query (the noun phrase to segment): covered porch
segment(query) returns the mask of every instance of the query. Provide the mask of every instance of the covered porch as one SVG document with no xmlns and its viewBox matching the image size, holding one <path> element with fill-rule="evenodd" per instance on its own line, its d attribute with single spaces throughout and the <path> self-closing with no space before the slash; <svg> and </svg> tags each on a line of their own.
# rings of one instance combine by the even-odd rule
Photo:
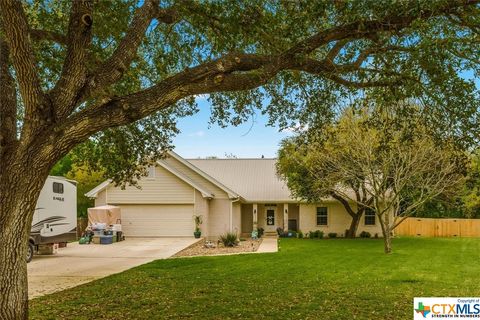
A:
<svg viewBox="0 0 480 320">
<path fill-rule="evenodd" d="M 295 203 L 243 203 L 241 206 L 241 233 L 244 235 L 250 235 L 254 228 L 262 228 L 266 234 L 271 234 L 276 232 L 277 228 L 281 228 L 285 231 L 291 230 L 298 231 L 300 221 L 299 220 L 299 204 Z"/>
</svg>

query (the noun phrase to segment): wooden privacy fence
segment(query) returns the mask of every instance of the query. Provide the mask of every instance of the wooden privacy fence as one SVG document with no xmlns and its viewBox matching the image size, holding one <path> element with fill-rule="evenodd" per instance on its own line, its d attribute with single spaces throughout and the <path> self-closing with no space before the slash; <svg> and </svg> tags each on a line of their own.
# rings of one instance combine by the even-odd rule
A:
<svg viewBox="0 0 480 320">
<path fill-rule="evenodd" d="M 395 230 L 395 235 L 406 236 L 440 237 L 480 237 L 480 219 L 444 219 L 422 218 L 415 218 L 413 217 L 405 219 Z"/>
</svg>

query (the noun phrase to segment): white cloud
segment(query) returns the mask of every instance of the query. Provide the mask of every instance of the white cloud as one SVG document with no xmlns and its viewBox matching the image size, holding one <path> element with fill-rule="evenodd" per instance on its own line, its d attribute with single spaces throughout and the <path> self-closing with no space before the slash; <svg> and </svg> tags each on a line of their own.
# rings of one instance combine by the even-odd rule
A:
<svg viewBox="0 0 480 320">
<path fill-rule="evenodd" d="M 202 130 L 198 131 L 197 131 L 193 133 L 188 134 L 189 137 L 201 137 L 205 136 L 205 132 Z"/>
<path fill-rule="evenodd" d="M 286 133 L 295 133 L 307 131 L 309 127 L 308 124 L 304 125 L 299 124 L 301 123 L 296 123 L 294 126 L 288 127 L 281 130 L 281 132 Z"/>
<path fill-rule="evenodd" d="M 202 101 L 206 101 L 208 99 L 209 95 L 207 94 L 197 94 L 199 95 L 195 95 L 195 99 L 197 102 Z"/>
</svg>

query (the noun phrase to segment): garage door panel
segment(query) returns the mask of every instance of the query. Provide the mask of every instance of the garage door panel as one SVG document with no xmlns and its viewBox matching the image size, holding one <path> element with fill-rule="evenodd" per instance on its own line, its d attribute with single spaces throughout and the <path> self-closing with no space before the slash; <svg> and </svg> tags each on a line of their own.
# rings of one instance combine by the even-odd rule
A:
<svg viewBox="0 0 480 320">
<path fill-rule="evenodd" d="M 193 205 L 121 205 L 122 213 L 122 227 L 126 236 L 192 236 L 194 228 L 193 213 Z"/>
</svg>

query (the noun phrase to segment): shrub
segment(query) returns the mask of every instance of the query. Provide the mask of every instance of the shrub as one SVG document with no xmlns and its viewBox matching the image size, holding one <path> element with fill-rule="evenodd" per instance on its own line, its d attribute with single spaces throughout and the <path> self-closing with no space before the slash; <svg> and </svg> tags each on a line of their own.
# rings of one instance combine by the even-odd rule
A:
<svg viewBox="0 0 480 320">
<path fill-rule="evenodd" d="M 360 237 L 363 238 L 371 238 L 371 234 L 369 232 L 363 231 L 360 233 Z"/>
<path fill-rule="evenodd" d="M 258 238 L 261 238 L 262 237 L 264 233 L 264 229 L 262 228 L 258 228 L 257 230 L 258 234 Z"/>
<path fill-rule="evenodd" d="M 237 245 L 237 234 L 232 232 L 227 232 L 219 237 L 219 239 L 223 244 L 226 247 L 232 247 L 236 245 Z"/>
<path fill-rule="evenodd" d="M 303 239 L 304 237 L 304 235 L 302 231 L 299 231 L 298 234 L 297 233 L 299 239 Z"/>
<path fill-rule="evenodd" d="M 308 233 L 308 237 L 311 239 L 314 239 L 315 236 L 315 232 L 311 231 Z"/>
<path fill-rule="evenodd" d="M 282 236 L 284 232 L 283 229 L 284 228 L 279 227 L 275 229 L 277 230 L 276 231 L 279 236 Z"/>
<path fill-rule="evenodd" d="M 297 238 L 297 232 L 293 230 L 285 231 L 283 231 L 283 229 L 279 227 L 279 228 L 276 229 L 278 235 L 282 238 Z"/>
<path fill-rule="evenodd" d="M 335 233 L 331 232 L 333 233 L 328 233 L 328 237 L 331 238 L 337 238 L 337 233 Z"/>
<path fill-rule="evenodd" d="M 324 235 L 324 232 L 320 230 L 316 230 L 314 233 L 314 238 L 323 239 Z"/>
</svg>

